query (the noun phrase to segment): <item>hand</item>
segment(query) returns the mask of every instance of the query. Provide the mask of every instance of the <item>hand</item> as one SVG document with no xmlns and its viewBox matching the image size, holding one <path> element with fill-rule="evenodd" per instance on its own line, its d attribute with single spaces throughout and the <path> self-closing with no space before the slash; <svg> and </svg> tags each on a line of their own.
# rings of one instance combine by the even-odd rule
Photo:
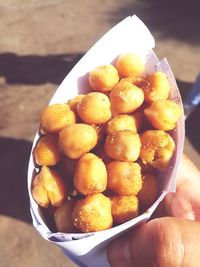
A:
<svg viewBox="0 0 200 267">
<path fill-rule="evenodd" d="M 119 266 L 129 267 L 196 267 L 200 266 L 200 257 L 199 253 L 200 247 L 200 223 L 193 220 L 200 220 L 200 172 L 186 156 L 184 155 L 177 174 L 177 192 L 168 194 L 158 209 L 157 215 L 166 216 L 166 215 L 175 216 L 181 218 L 170 218 L 172 217 L 158 218 L 154 219 L 132 230 L 119 239 L 112 242 L 108 248 L 108 259 L 112 267 L 121 267 Z"/>
<path fill-rule="evenodd" d="M 160 205 L 157 210 L 156 215 L 160 217 L 163 216 L 170 216 L 183 218 L 192 220 L 196 220 L 200 221 L 200 173 L 197 168 L 186 155 L 183 155 L 182 159 L 179 166 L 177 175 L 176 180 L 176 193 L 168 193 L 164 200 Z"/>
</svg>

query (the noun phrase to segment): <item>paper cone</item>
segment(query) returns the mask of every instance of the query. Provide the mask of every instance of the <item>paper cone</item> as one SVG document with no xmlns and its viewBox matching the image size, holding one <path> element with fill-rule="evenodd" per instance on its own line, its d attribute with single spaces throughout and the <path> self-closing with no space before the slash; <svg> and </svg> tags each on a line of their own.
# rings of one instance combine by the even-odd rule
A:
<svg viewBox="0 0 200 267">
<path fill-rule="evenodd" d="M 76 65 L 63 81 L 52 98 L 50 104 L 67 102 L 78 94 L 89 92 L 88 72 L 98 66 L 108 64 L 114 61 L 117 56 L 125 52 L 134 52 L 140 55 L 145 62 L 145 74 L 151 73 L 160 70 L 166 74 L 169 80 L 171 88 L 170 98 L 182 106 L 181 98 L 172 72 L 166 59 L 159 61 L 152 49 L 155 44 L 153 37 L 147 28 L 139 18 L 133 16 L 127 18 L 115 26 L 100 39 L 85 55 Z M 87 234 L 83 233 L 79 234 L 75 233 L 68 234 L 64 233 L 52 233 L 45 223 L 42 215 L 38 206 L 33 199 L 31 193 L 31 186 L 32 180 L 35 170 L 34 162 L 32 152 L 30 158 L 28 170 L 28 186 L 33 224 L 43 237 L 49 241 L 55 243 L 63 249 L 64 253 L 80 266 L 99 267 L 104 267 L 109 266 L 106 258 L 105 249 L 108 242 L 119 235 L 136 225 L 148 220 L 160 202 L 168 192 L 175 192 L 175 177 L 177 168 L 183 148 L 184 136 L 184 116 L 182 116 L 177 125 L 176 129 L 172 131 L 172 136 L 176 143 L 176 149 L 170 166 L 162 179 L 161 190 L 157 201 L 143 214 L 127 222 L 107 230 Z M 33 144 L 33 149 L 39 137 L 37 132 Z"/>
</svg>

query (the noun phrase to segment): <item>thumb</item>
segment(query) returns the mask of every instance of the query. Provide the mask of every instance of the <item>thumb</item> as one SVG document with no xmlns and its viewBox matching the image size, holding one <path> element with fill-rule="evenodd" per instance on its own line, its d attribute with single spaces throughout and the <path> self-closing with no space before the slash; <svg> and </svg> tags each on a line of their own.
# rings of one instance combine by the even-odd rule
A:
<svg viewBox="0 0 200 267">
<path fill-rule="evenodd" d="M 155 219 L 132 230 L 124 236 L 112 242 L 109 246 L 107 252 L 109 264 L 113 267 L 153 267 L 157 266 L 168 267 L 194 267 L 199 266 L 200 258 L 199 250 L 200 242 L 197 237 L 200 235 L 200 223 L 193 221 L 175 218 L 166 217 Z"/>
<path fill-rule="evenodd" d="M 143 266 L 147 267 L 148 266 L 150 267 L 149 262 L 153 262 L 154 248 L 152 242 L 152 223 L 147 223 L 149 224 L 144 224 L 139 226 L 135 229 L 130 231 L 120 238 L 110 243 L 107 250 L 108 261 L 112 267 L 138 267 Z M 148 258 L 148 264 L 145 262 Z"/>
</svg>

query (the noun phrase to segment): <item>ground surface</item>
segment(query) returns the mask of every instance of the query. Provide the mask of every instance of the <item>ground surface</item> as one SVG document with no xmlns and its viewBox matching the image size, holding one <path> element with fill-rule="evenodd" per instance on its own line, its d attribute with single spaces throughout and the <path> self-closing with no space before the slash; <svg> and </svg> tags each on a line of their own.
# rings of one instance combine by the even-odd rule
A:
<svg viewBox="0 0 200 267">
<path fill-rule="evenodd" d="M 38 125 L 39 112 L 47 104 L 57 87 L 70 69 L 98 38 L 111 27 L 124 18 L 135 13 L 148 25 L 156 40 L 156 52 L 160 58 L 167 57 L 174 72 L 183 96 L 187 95 L 190 88 L 200 71 L 200 22 L 198 1 L 171 1 L 123 0 L 98 1 L 86 0 L 47 0 L 43 1 L 37 0 L 9 0 L 0 2 L 0 106 L 0 168 L 1 172 L 0 179 L 1 183 L 0 190 L 0 259 L 0 267 L 32 267 L 75 266 L 72 262 L 65 258 L 59 249 L 42 239 L 31 224 L 26 187 L 26 173 L 31 143 Z M 199 120 L 200 108 L 191 115 L 186 124 L 186 131 L 187 137 L 185 147 L 185 152 L 190 155 L 194 162 L 200 166 L 200 143 L 199 139 L 200 131 Z"/>
</svg>

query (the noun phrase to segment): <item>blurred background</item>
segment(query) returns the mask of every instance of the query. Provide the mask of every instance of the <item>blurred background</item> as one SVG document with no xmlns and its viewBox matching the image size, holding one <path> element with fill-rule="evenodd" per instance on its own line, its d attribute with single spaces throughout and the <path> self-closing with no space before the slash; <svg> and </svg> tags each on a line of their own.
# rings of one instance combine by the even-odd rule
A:
<svg viewBox="0 0 200 267">
<path fill-rule="evenodd" d="M 177 80 L 183 99 L 187 97 L 193 84 L 200 72 L 200 2 L 192 0 L 188 1 L 180 0 L 169 1 L 157 0 L 103 0 L 99 1 L 85 0 L 0 0 L 0 131 L 0 219 L 0 259 L 0 267 L 43 267 L 47 266 L 72 267 L 76 266 L 62 254 L 61 250 L 42 239 L 32 226 L 29 211 L 29 205 L 26 186 L 26 177 L 27 167 L 32 141 L 38 126 L 40 112 L 48 103 L 60 83 L 69 71 L 87 50 L 108 30 L 117 23 L 129 15 L 135 14 L 141 18 L 151 31 L 156 41 L 156 46 L 155 50 L 159 58 L 167 57 Z M 195 110 L 186 121 L 186 130 L 185 153 L 189 155 L 196 164 L 200 167 L 200 159 L 199 155 L 200 149 L 200 107 Z"/>
</svg>

